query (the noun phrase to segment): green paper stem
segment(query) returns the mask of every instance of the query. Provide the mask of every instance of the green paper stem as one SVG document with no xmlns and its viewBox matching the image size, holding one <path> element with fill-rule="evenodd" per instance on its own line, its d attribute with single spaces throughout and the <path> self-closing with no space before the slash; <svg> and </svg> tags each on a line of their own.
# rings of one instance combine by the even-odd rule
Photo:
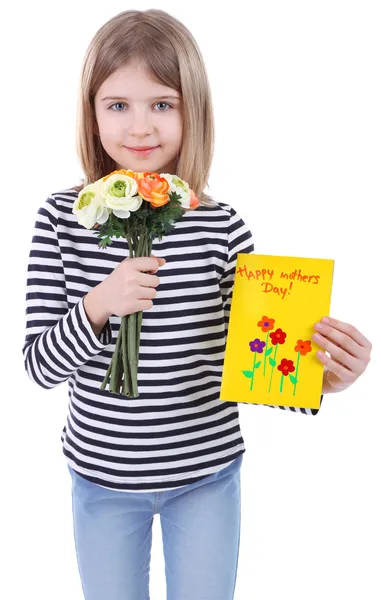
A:
<svg viewBox="0 0 381 600">
<path fill-rule="evenodd" d="M 296 393 L 296 388 L 298 380 L 299 360 L 300 362 L 300 352 L 298 352 L 297 364 L 296 366 L 295 381 L 293 394 L 295 397 Z"/>
<path fill-rule="evenodd" d="M 268 344 L 269 332 L 269 331 L 267 332 L 266 345 L 264 351 L 264 376 L 266 376 L 266 368 L 267 358 L 266 353 Z"/>
<path fill-rule="evenodd" d="M 270 393 L 272 383 L 273 373 L 275 366 L 273 366 L 272 369 L 271 373 L 269 386 L 268 393 Z M 278 344 L 276 344 L 276 348 L 274 356 L 274 362 L 276 362 L 276 356 L 278 348 Z"/>
<path fill-rule="evenodd" d="M 256 352 L 254 352 L 254 358 L 252 374 L 250 389 L 250 391 L 252 391 L 254 382 L 255 369 L 256 357 Z"/>
</svg>

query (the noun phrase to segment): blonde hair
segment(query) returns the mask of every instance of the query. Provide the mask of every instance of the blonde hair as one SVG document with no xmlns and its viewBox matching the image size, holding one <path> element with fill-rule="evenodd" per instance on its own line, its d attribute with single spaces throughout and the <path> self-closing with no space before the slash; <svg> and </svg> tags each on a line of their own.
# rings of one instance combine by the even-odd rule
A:
<svg viewBox="0 0 381 600">
<path fill-rule="evenodd" d="M 183 125 L 182 146 L 178 155 L 175 174 L 188 183 L 198 198 L 200 206 L 216 206 L 215 200 L 203 191 L 208 181 L 214 149 L 214 119 L 210 88 L 204 62 L 197 44 L 189 30 L 179 21 L 164 11 L 157 9 L 150 9 L 145 11 L 129 10 L 120 13 L 108 21 L 96 32 L 86 52 L 82 66 L 78 96 L 76 140 L 77 153 L 85 176 L 82 184 L 73 188 L 77 191 L 116 169 L 116 163 L 105 151 L 96 132 L 96 119 L 94 105 L 94 98 L 102 83 L 118 68 L 135 59 L 144 63 L 155 80 L 179 92 L 183 99 Z"/>
</svg>

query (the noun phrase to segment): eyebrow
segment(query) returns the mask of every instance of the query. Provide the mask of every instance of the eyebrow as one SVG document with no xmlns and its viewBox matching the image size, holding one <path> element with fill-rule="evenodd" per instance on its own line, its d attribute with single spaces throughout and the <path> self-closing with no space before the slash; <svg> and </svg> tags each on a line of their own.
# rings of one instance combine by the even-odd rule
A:
<svg viewBox="0 0 381 600">
<path fill-rule="evenodd" d="M 155 96 L 147 99 L 149 100 L 153 100 L 172 99 L 178 100 L 182 98 L 181 97 L 168 94 L 169 95 Z M 121 99 L 126 100 L 130 100 L 127 98 L 122 97 L 124 96 L 115 96 L 111 97 L 106 97 L 102 98 L 101 102 L 112 100 L 119 100 Z"/>
</svg>

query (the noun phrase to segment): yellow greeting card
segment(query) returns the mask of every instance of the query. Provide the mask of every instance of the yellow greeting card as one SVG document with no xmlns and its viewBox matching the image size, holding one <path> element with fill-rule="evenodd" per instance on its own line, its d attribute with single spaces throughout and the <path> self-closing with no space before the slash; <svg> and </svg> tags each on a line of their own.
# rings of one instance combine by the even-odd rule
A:
<svg viewBox="0 0 381 600">
<path fill-rule="evenodd" d="M 322 389 L 323 365 L 315 355 L 319 347 L 312 340 L 315 323 L 329 314 L 334 264 L 334 260 L 248 254 L 238 253 L 220 395 L 220 400 L 305 408 L 319 408 Z"/>
</svg>

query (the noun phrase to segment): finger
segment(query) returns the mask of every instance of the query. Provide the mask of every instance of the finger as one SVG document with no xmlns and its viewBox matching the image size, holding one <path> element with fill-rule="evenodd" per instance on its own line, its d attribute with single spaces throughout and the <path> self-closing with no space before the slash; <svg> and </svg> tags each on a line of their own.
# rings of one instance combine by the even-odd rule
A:
<svg viewBox="0 0 381 600">
<path fill-rule="evenodd" d="M 160 283 L 160 279 L 157 275 L 156 278 L 153 274 L 149 273 L 137 272 L 137 276 L 136 278 L 140 286 L 145 287 L 157 287 Z"/>
<path fill-rule="evenodd" d="M 153 274 L 156 273 L 158 269 L 166 263 L 166 261 L 164 258 L 158 257 L 154 255 L 152 255 L 152 258 L 154 258 L 158 261 L 157 268 L 154 270 L 152 270 L 149 272 Z"/>
<path fill-rule="evenodd" d="M 334 343 L 319 334 L 315 334 L 311 337 L 318 345 L 330 354 L 332 360 L 334 361 L 358 375 L 362 372 L 362 362 L 356 358 L 351 355 L 342 348 L 338 346 Z"/>
<path fill-rule="evenodd" d="M 357 378 L 356 374 L 352 371 L 346 368 L 344 365 L 337 362 L 331 357 L 327 356 L 324 352 L 318 351 L 317 356 L 327 369 L 328 371 L 333 373 L 342 381 L 346 383 L 353 383 Z"/>
<path fill-rule="evenodd" d="M 321 335 L 328 339 L 338 346 L 342 348 L 354 357 L 363 360 L 368 350 L 364 349 L 364 347 L 359 345 L 353 338 L 342 332 L 334 328 L 329 325 L 324 325 L 321 323 L 317 323 L 314 327 L 317 332 Z"/>
<path fill-rule="evenodd" d="M 331 317 L 324 317 L 324 322 L 321 318 L 323 325 L 327 325 L 332 327 L 338 330 L 352 338 L 356 342 L 361 346 L 365 348 L 371 349 L 372 345 L 370 341 L 360 332 L 353 326 L 338 320 Z"/>
</svg>

